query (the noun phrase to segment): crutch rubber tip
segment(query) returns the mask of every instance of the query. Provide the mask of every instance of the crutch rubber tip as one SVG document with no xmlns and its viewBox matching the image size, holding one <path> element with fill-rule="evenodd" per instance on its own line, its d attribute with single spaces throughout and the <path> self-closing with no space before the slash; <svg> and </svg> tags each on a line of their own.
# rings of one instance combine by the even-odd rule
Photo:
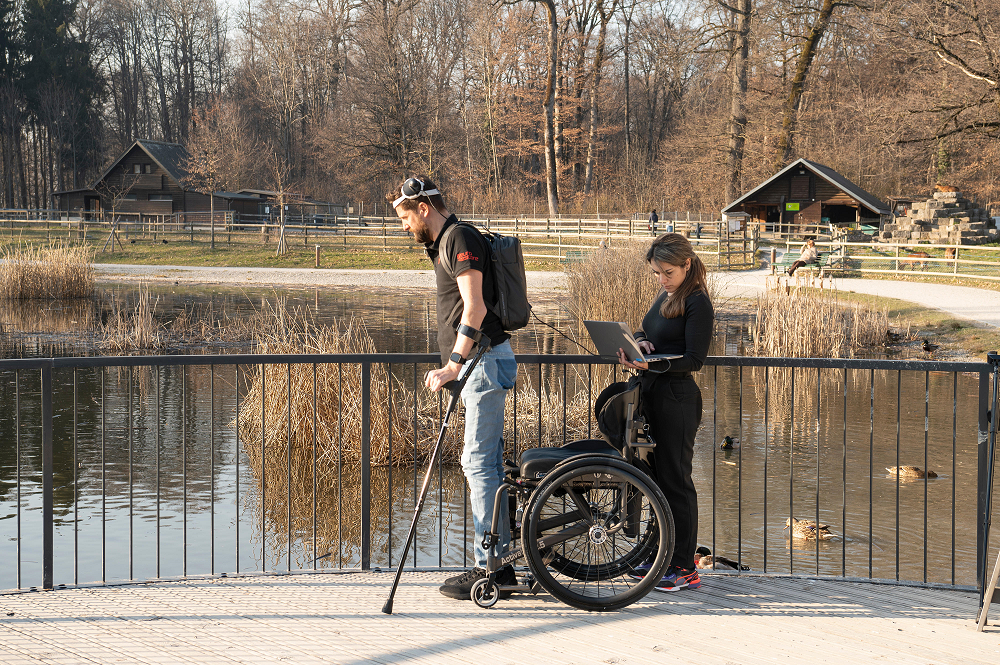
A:
<svg viewBox="0 0 1000 665">
<path fill-rule="evenodd" d="M 391 599 L 388 599 L 385 603 L 381 611 L 386 614 L 392 614 L 393 603 Z"/>
</svg>

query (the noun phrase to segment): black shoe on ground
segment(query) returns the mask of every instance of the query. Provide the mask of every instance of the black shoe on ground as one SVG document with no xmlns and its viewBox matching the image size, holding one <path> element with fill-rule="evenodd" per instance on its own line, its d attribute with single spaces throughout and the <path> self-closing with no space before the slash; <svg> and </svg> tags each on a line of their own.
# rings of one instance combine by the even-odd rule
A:
<svg viewBox="0 0 1000 665">
<path fill-rule="evenodd" d="M 447 579 L 439 589 L 441 594 L 450 598 L 462 600 L 471 600 L 471 590 L 477 581 L 486 577 L 486 570 L 477 567 L 458 576 Z M 498 585 L 512 585 L 517 583 L 515 572 L 511 566 L 505 566 L 497 572 L 495 580 Z M 501 598 L 510 597 L 510 592 L 501 592 Z"/>
<path fill-rule="evenodd" d="M 464 572 L 446 579 L 443 583 L 446 586 L 453 586 L 461 582 L 464 577 L 468 575 L 470 571 L 464 571 Z"/>
</svg>

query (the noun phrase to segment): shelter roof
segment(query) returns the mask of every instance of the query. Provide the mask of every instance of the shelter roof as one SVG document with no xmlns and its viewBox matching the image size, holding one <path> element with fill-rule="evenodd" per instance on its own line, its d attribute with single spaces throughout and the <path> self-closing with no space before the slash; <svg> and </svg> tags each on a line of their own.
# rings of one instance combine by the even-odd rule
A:
<svg viewBox="0 0 1000 665">
<path fill-rule="evenodd" d="M 796 168 L 803 167 L 807 169 L 849 195 L 866 208 L 877 214 L 889 214 L 890 210 L 883 202 L 831 168 L 821 164 L 806 159 L 800 158 L 780 170 L 770 178 L 734 201 L 722 209 L 722 213 L 727 213 L 775 181 Z"/>
</svg>

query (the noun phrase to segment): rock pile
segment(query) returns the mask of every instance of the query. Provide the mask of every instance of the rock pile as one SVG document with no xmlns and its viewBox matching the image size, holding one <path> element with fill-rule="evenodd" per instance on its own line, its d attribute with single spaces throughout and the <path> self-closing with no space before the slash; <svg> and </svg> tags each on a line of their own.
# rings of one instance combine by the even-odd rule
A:
<svg viewBox="0 0 1000 665">
<path fill-rule="evenodd" d="M 931 199 L 914 202 L 911 209 L 906 216 L 897 217 L 893 223 L 884 224 L 879 239 L 884 242 L 899 242 L 928 241 L 932 244 L 952 244 L 971 245 L 997 241 L 996 229 L 988 228 L 989 217 L 985 209 L 973 207 L 972 202 L 962 197 L 961 192 L 936 192 Z"/>
</svg>

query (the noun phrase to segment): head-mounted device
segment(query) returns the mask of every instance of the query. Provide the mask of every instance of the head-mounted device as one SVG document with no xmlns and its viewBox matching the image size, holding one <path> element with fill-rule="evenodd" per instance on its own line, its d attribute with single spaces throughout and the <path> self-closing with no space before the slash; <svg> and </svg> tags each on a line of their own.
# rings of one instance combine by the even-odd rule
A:
<svg viewBox="0 0 1000 665">
<path fill-rule="evenodd" d="M 408 178 L 403 183 L 401 187 L 401 196 L 392 202 L 393 209 L 405 200 L 409 200 L 416 199 L 422 196 L 428 196 L 440 194 L 439 189 L 424 189 L 424 182 L 417 178 Z"/>
</svg>

